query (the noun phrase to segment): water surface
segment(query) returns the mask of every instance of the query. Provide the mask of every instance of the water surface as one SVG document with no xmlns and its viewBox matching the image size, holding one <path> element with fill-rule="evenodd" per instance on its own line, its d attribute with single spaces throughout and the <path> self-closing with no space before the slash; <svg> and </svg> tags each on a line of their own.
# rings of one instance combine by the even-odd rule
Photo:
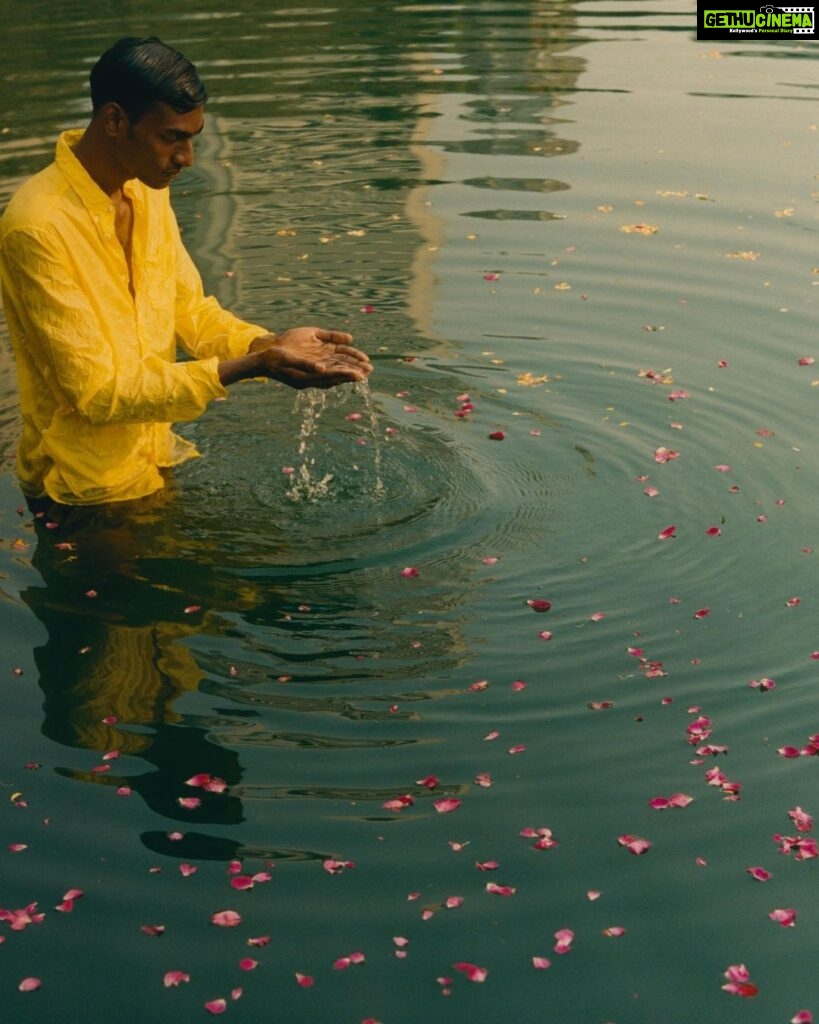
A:
<svg viewBox="0 0 819 1024">
<path fill-rule="evenodd" d="M 208 288 L 238 313 L 276 329 L 311 321 L 350 329 L 377 364 L 368 388 L 345 388 L 318 400 L 249 382 L 185 430 L 205 455 L 179 472 L 163 498 L 99 515 L 74 532 L 33 528 L 14 482 L 17 402 L 6 333 L 0 334 L 0 592 L 3 598 L 2 909 L 38 906 L 45 919 L 16 932 L 0 921 L 4 1020 L 21 1021 L 203 1019 L 205 1002 L 222 997 L 234 1018 L 287 1024 L 496 1020 L 687 1024 L 701 1020 L 783 1022 L 819 1004 L 813 961 L 819 946 L 814 894 L 817 863 L 771 836 L 803 837 L 788 811 L 815 812 L 815 760 L 778 754 L 818 733 L 815 486 L 817 145 L 815 43 L 697 43 L 691 3 L 522 0 L 419 4 L 328 1 L 318 5 L 200 4 L 194 17 L 157 4 L 2 6 L 7 35 L 0 128 L 0 201 L 51 157 L 55 133 L 86 119 L 85 79 L 93 60 L 119 35 L 155 32 L 196 61 L 212 95 L 196 166 L 174 186 L 173 205 Z M 720 990 L 729 965 L 746 964 L 759 994 L 745 999 Z M 243 919 L 234 929 L 211 925 L 212 914 L 231 908 Z M 654 810 L 652 798 L 692 796 L 688 805 Z M 645 837 L 652 847 L 636 856 L 619 838 Z M 72 888 L 83 890 L 70 912 L 54 910 Z M 554 951 L 561 930 L 575 933 L 569 953 Z M 39 992 L 16 991 L 27 976 L 42 978 Z M 464 963 L 488 970 L 485 981 L 470 981 Z M 768 915 L 796 909 L 793 928 Z M 257 879 L 247 891 L 230 886 L 237 875 Z M 165 988 L 172 969 L 191 980 Z"/>
</svg>

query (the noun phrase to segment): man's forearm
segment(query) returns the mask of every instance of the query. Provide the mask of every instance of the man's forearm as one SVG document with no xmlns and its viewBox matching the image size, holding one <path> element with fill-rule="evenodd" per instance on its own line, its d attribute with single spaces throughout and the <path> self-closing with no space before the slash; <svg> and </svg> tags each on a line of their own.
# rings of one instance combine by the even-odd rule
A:
<svg viewBox="0 0 819 1024">
<path fill-rule="evenodd" d="M 220 383 L 225 387 L 244 379 L 266 376 L 264 363 L 257 352 L 249 352 L 242 356 L 222 361 L 218 365 L 218 372 Z"/>
</svg>

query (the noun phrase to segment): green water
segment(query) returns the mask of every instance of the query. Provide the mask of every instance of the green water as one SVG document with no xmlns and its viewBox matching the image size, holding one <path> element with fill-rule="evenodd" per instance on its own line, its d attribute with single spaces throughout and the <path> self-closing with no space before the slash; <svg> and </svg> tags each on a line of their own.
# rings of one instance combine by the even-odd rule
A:
<svg viewBox="0 0 819 1024">
<path fill-rule="evenodd" d="M 784 1024 L 802 1009 L 819 1014 L 817 860 L 782 852 L 774 834 L 804 839 L 787 812 L 818 813 L 815 759 L 777 754 L 819 732 L 815 405 L 817 211 L 816 43 L 697 43 L 693 3 L 662 1 L 467 0 L 463 3 L 198 4 L 195 15 L 161 4 L 6 3 L 0 127 L 0 202 L 51 157 L 56 132 L 85 122 L 87 69 L 117 36 L 155 32 L 195 60 L 212 96 L 195 166 L 174 187 L 173 204 L 207 287 L 236 312 L 275 329 L 310 321 L 351 330 L 377 366 L 368 386 L 313 399 L 258 383 L 244 384 L 185 431 L 205 455 L 179 472 L 164 497 L 54 530 L 33 528 L 13 479 L 17 400 L 5 327 L 0 330 L 0 595 L 2 602 L 0 793 L 0 910 L 37 906 L 45 918 L 18 931 L 0 920 L 1 1019 L 17 1024 L 208 1019 L 204 1003 L 224 997 L 230 1019 L 281 1024 L 514 1021 L 590 1024 Z M 721 991 L 727 967 L 744 962 L 759 993 L 747 999 Z M 210 915 L 231 908 L 242 917 L 236 928 L 213 926 Z M 540 850 L 524 830 L 550 829 L 558 845 Z M 691 804 L 655 810 L 648 801 L 681 792 Z M 636 857 L 617 837 L 646 837 L 652 848 Z M 711 735 L 692 745 L 689 727 L 705 715 Z M 223 781 L 214 792 L 186 784 L 201 773 Z M 798 911 L 793 928 L 768 917 L 778 908 Z M 54 910 L 71 888 L 83 890 L 70 912 Z M 554 952 L 561 929 L 575 933 L 569 953 Z M 247 891 L 230 886 L 236 872 L 258 879 Z M 484 982 L 470 981 L 462 963 L 488 969 Z M 162 984 L 173 969 L 191 977 L 177 987 Z M 39 991 L 18 992 L 25 977 L 41 978 Z"/>
</svg>

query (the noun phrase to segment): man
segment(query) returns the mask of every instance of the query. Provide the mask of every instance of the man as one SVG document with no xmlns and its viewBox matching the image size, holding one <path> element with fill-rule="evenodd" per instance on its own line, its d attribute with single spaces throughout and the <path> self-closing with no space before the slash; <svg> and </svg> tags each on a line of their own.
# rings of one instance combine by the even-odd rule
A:
<svg viewBox="0 0 819 1024">
<path fill-rule="evenodd" d="M 310 327 L 293 328 L 276 335 L 236 317 L 203 293 L 201 279 L 182 243 L 169 200 L 169 183 L 193 161 L 193 140 L 202 131 L 207 94 L 192 63 L 157 39 L 125 38 L 108 50 L 91 71 L 92 118 L 85 130 L 64 132 L 58 139 L 55 162 L 21 186 L 0 220 L 0 274 L 5 312 L 16 357 L 23 427 L 16 463 L 21 486 L 30 504 L 95 505 L 143 497 L 164 487 L 163 470 L 196 455 L 195 447 L 171 432 L 171 423 L 197 418 L 212 400 L 225 396 L 227 386 L 246 378 L 270 377 L 296 388 L 327 387 L 366 379 L 373 367 L 347 333 Z M 193 358 L 177 363 L 177 345 Z"/>
</svg>

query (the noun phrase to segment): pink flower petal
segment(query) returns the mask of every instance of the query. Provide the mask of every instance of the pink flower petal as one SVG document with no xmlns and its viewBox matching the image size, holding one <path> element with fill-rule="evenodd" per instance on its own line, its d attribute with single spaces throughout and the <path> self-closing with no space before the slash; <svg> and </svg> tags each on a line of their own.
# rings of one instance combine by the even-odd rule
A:
<svg viewBox="0 0 819 1024">
<path fill-rule="evenodd" d="M 27 977 L 22 979 L 18 985 L 18 990 L 21 992 L 28 992 L 35 991 L 41 987 L 42 983 L 41 979 L 36 977 Z"/>
<path fill-rule="evenodd" d="M 224 910 L 214 913 L 211 917 L 211 923 L 217 926 L 224 927 L 235 927 L 241 924 L 241 917 L 235 910 Z"/>
<path fill-rule="evenodd" d="M 459 962 L 452 965 L 454 969 L 464 974 L 469 981 L 479 983 L 484 982 L 488 974 L 488 969 L 468 962 Z"/>
<path fill-rule="evenodd" d="M 540 970 L 551 968 L 551 962 L 548 958 L 539 956 L 533 956 L 532 961 L 533 967 Z"/>
<path fill-rule="evenodd" d="M 813 1024 L 813 1014 L 808 1010 L 801 1010 L 794 1015 L 789 1024 Z"/>
<path fill-rule="evenodd" d="M 183 983 L 188 983 L 190 980 L 190 975 L 180 970 L 171 970 L 166 972 L 163 978 L 164 987 L 176 987 Z"/>
<path fill-rule="evenodd" d="M 550 641 L 553 636 L 552 632 L 548 631 L 543 631 L 538 634 L 539 638 L 545 641 Z"/>
<path fill-rule="evenodd" d="M 636 855 L 641 855 L 648 851 L 652 846 L 651 842 L 641 837 L 634 836 L 629 834 L 624 834 L 618 837 L 618 842 L 632 853 Z"/>
<path fill-rule="evenodd" d="M 724 977 L 731 981 L 738 982 L 744 982 L 750 980 L 750 974 L 747 968 L 744 964 L 738 964 L 736 965 L 730 965 L 724 973 Z"/>
<path fill-rule="evenodd" d="M 602 934 L 607 937 L 621 937 L 626 934 L 626 929 L 621 926 L 610 926 L 603 930 Z"/>
<path fill-rule="evenodd" d="M 788 811 L 788 815 L 795 824 L 798 831 L 803 832 L 811 831 L 813 827 L 813 819 L 811 815 L 798 806 Z"/>
<path fill-rule="evenodd" d="M 409 806 L 414 805 L 414 798 L 407 794 L 387 801 L 382 804 L 382 808 L 392 811 L 400 811 Z"/>
<path fill-rule="evenodd" d="M 551 607 L 551 602 L 544 599 L 530 599 L 525 602 L 532 610 L 539 613 L 543 613 L 549 611 Z"/>
<path fill-rule="evenodd" d="M 355 863 L 351 861 L 344 861 L 327 858 L 323 863 L 324 870 L 330 874 L 338 874 L 347 869 L 351 869 L 355 867 Z"/>
<path fill-rule="evenodd" d="M 707 528 L 705 532 L 709 536 L 717 536 L 721 535 L 722 531 L 720 527 L 712 526 Z"/>
<path fill-rule="evenodd" d="M 458 809 L 461 805 L 461 801 L 456 798 L 446 798 L 434 802 L 433 805 L 435 809 L 438 813 L 450 813 Z"/>
<path fill-rule="evenodd" d="M 771 872 L 759 866 L 755 866 L 746 868 L 746 871 L 756 880 L 764 882 L 769 880 L 772 876 Z"/>
<path fill-rule="evenodd" d="M 308 988 L 314 986 L 314 977 L 297 972 L 295 974 L 295 978 L 298 985 L 303 988 Z"/>
<path fill-rule="evenodd" d="M 696 619 L 701 619 L 707 617 L 710 613 L 710 609 L 706 607 L 700 609 L 695 612 L 693 617 Z"/>
<path fill-rule="evenodd" d="M 556 943 L 554 947 L 554 953 L 561 955 L 565 954 L 570 951 L 572 943 L 574 939 L 574 932 L 570 929 L 559 929 L 555 934 Z"/>
<path fill-rule="evenodd" d="M 224 1013 L 227 1008 L 227 1001 L 223 998 L 219 998 L 205 1002 L 204 1007 L 206 1011 L 213 1015 L 219 1015 Z"/>
<path fill-rule="evenodd" d="M 754 984 L 749 982 L 741 983 L 730 982 L 722 986 L 722 989 L 732 994 L 747 998 L 754 997 L 758 994 L 758 987 Z"/>
<path fill-rule="evenodd" d="M 658 448 L 654 451 L 654 461 L 660 464 L 666 463 L 679 457 L 679 452 L 667 448 L 663 446 Z"/>
<path fill-rule="evenodd" d="M 780 908 L 772 911 L 768 915 L 770 919 L 778 923 L 783 927 L 794 927 L 797 914 L 797 910 L 790 908 Z"/>
<path fill-rule="evenodd" d="M 418 568 L 414 567 L 406 567 L 401 571 L 400 576 L 406 578 L 411 578 L 416 577 L 420 575 Z"/>
<path fill-rule="evenodd" d="M 670 806 L 680 808 L 688 806 L 695 799 L 687 794 L 679 793 L 675 793 L 669 798 Z"/>
<path fill-rule="evenodd" d="M 485 887 L 487 893 L 505 896 L 510 896 L 516 893 L 516 888 L 504 885 L 500 885 L 490 882 Z"/>
<path fill-rule="evenodd" d="M 677 528 L 676 525 L 671 525 L 661 530 L 658 535 L 658 539 L 663 540 L 668 539 L 675 536 Z"/>
<path fill-rule="evenodd" d="M 505 439 L 505 432 L 501 430 L 497 430 L 490 433 L 488 436 L 489 439 L 497 441 L 501 441 Z"/>
</svg>

